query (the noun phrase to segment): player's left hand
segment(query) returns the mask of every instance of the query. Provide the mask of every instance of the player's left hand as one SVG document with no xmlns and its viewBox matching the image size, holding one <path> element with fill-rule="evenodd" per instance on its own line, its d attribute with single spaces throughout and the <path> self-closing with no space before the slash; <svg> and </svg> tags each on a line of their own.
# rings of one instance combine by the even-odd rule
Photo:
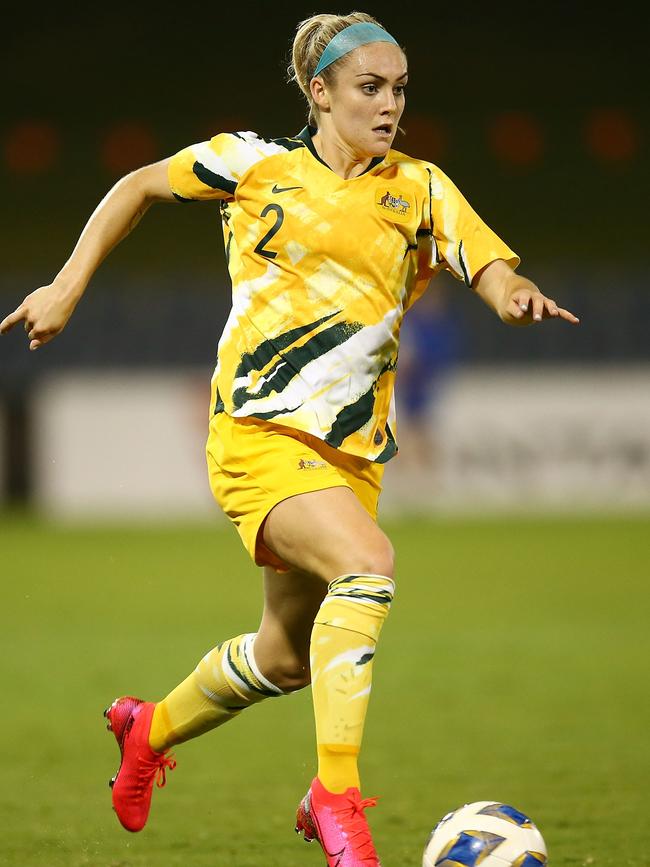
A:
<svg viewBox="0 0 650 867">
<path fill-rule="evenodd" d="M 530 283 L 530 286 L 523 287 L 511 294 L 505 309 L 501 314 L 502 320 L 510 324 L 523 325 L 529 325 L 543 320 L 556 318 L 563 319 L 573 324 L 577 324 L 581 320 L 568 310 L 558 306 L 554 300 L 543 295 L 530 281 L 525 281 Z"/>
<path fill-rule="evenodd" d="M 490 263 L 477 273 L 472 283 L 472 287 L 483 300 L 493 309 L 503 322 L 512 325 L 528 325 L 540 322 L 544 319 L 562 319 L 572 324 L 578 324 L 579 320 L 572 312 L 558 306 L 554 300 L 545 296 L 531 280 L 516 273 L 510 265 L 503 260 L 499 259 Z"/>
</svg>

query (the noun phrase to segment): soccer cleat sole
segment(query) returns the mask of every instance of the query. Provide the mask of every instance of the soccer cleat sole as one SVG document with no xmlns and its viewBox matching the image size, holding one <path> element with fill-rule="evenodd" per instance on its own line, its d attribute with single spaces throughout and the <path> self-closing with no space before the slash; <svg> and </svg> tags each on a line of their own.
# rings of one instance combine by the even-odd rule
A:
<svg viewBox="0 0 650 867">
<path fill-rule="evenodd" d="M 121 731 L 116 731 L 113 726 L 113 722 L 111 714 L 121 701 L 130 699 L 135 703 L 134 707 L 141 702 L 133 697 L 121 697 L 114 700 L 103 712 L 103 716 L 107 721 L 106 729 L 115 735 L 121 753 L 125 735 L 129 727 L 129 723 L 132 719 L 132 712 L 126 716 L 122 726 Z M 122 759 L 120 765 L 115 775 L 109 780 L 108 785 L 112 791 L 122 766 Z"/>
<path fill-rule="evenodd" d="M 303 833 L 304 842 L 309 843 L 319 839 L 317 830 L 309 813 L 309 806 L 305 802 L 305 798 L 298 808 L 295 830 L 297 834 Z"/>
<path fill-rule="evenodd" d="M 113 733 L 121 749 L 125 735 L 129 729 L 133 722 L 133 712 L 139 705 L 143 704 L 142 700 L 132 696 L 122 696 L 114 700 L 111 705 L 104 710 L 103 715 L 107 722 L 107 729 Z M 117 713 L 117 719 L 113 718 Z"/>
<path fill-rule="evenodd" d="M 295 831 L 297 835 L 303 834 L 303 839 L 305 843 L 313 843 L 315 838 L 309 836 L 307 830 L 302 826 L 296 824 Z"/>
<path fill-rule="evenodd" d="M 111 705 L 106 708 L 103 712 L 103 717 L 107 720 L 106 729 L 111 732 L 113 731 L 112 724 L 109 713 L 114 705 L 114 701 Z M 117 774 L 108 781 L 108 787 L 112 790 L 116 780 Z"/>
</svg>

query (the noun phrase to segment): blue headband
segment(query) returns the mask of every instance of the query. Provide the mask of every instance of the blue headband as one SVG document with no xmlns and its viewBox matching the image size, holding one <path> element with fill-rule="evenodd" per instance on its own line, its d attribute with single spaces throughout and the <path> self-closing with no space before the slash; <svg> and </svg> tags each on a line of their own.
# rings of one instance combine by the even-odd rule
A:
<svg viewBox="0 0 650 867">
<path fill-rule="evenodd" d="M 371 22 L 361 22 L 349 26 L 335 35 L 326 47 L 313 74 L 312 78 L 316 76 L 326 68 L 346 54 L 363 45 L 378 41 L 389 42 L 399 46 L 395 39 L 383 28 Z"/>
</svg>

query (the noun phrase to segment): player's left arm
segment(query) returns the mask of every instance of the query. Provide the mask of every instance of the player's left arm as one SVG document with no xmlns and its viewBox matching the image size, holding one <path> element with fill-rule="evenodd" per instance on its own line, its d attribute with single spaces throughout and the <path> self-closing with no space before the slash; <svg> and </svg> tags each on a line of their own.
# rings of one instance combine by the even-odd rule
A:
<svg viewBox="0 0 650 867">
<path fill-rule="evenodd" d="M 555 301 L 545 296 L 532 281 L 516 273 L 510 265 L 502 259 L 497 259 L 485 266 L 477 273 L 472 281 L 472 288 L 482 299 L 505 323 L 513 325 L 529 325 L 546 319 L 559 318 L 578 325 L 579 319 L 567 309 L 559 307 Z"/>
</svg>

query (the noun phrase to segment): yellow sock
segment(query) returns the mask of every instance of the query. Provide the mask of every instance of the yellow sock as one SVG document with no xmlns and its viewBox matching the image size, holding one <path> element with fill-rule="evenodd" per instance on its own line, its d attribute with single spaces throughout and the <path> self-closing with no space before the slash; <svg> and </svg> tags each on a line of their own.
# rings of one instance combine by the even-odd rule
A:
<svg viewBox="0 0 650 867">
<path fill-rule="evenodd" d="M 284 694 L 262 675 L 256 664 L 253 652 L 255 633 L 237 636 L 219 645 L 207 654 L 191 674 L 155 707 L 149 738 L 150 747 L 154 750 L 160 752 L 221 725 L 236 716 L 244 709 L 269 697 Z"/>
<path fill-rule="evenodd" d="M 389 577 L 372 575 L 345 575 L 333 581 L 315 619 L 310 646 L 313 702 L 315 715 L 318 753 L 318 777 L 325 788 L 334 793 L 341 793 L 350 787 L 359 787 L 358 760 L 371 687 L 373 659 L 377 640 L 393 599 L 394 583 Z"/>
</svg>

